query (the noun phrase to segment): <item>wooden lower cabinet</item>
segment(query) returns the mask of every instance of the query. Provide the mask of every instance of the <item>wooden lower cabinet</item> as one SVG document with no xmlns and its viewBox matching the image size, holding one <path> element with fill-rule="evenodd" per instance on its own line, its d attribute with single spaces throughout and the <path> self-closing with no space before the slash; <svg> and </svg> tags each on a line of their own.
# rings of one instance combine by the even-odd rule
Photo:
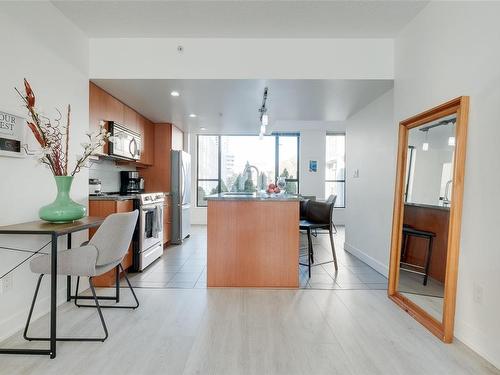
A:
<svg viewBox="0 0 500 375">
<path fill-rule="evenodd" d="M 166 196 L 165 199 L 163 210 L 164 217 L 163 226 L 164 231 L 163 232 L 163 238 L 164 246 L 170 242 L 171 241 L 172 209 L 172 197 L 170 196 Z"/>
<path fill-rule="evenodd" d="M 91 200 L 89 203 L 89 212 L 90 216 L 101 217 L 106 217 L 112 213 L 129 212 L 133 211 L 133 200 L 125 200 L 121 201 L 113 200 Z M 96 286 L 101 287 L 107 287 L 115 285 L 115 270 L 113 269 L 104 274 L 93 279 Z M 132 244 L 131 242 L 128 252 L 122 262 L 123 269 L 126 270 L 132 266 L 133 255 Z M 97 229 L 89 229 L 89 238 L 91 238 Z"/>
</svg>

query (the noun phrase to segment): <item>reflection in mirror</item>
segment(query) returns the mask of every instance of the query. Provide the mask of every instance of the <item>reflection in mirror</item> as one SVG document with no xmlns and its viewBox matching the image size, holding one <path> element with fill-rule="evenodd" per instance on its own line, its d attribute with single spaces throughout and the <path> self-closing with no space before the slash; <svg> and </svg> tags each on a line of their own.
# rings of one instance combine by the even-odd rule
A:
<svg viewBox="0 0 500 375">
<path fill-rule="evenodd" d="M 448 243 L 449 216 L 451 204 L 451 193 L 453 186 L 453 164 L 455 148 L 455 131 L 456 115 L 451 115 L 409 130 L 405 182 L 403 224 L 398 291 L 441 322 L 443 313 L 444 285 Z"/>
</svg>

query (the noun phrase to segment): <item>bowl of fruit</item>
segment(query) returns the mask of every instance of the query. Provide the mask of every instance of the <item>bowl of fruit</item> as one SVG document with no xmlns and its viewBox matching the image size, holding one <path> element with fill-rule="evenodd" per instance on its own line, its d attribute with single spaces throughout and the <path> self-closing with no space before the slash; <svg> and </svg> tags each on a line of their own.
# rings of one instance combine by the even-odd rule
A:
<svg viewBox="0 0 500 375">
<path fill-rule="evenodd" d="M 270 183 L 267 188 L 266 191 L 268 194 L 272 195 L 281 193 L 281 189 L 273 183 Z"/>
</svg>

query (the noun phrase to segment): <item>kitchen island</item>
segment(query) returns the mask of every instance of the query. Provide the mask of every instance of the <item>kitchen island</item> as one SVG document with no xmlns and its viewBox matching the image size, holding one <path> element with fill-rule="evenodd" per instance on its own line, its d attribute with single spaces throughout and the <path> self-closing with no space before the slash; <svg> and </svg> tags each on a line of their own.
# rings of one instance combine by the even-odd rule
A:
<svg viewBox="0 0 500 375">
<path fill-rule="evenodd" d="M 299 236 L 299 197 L 291 195 L 263 196 L 255 194 L 222 193 L 205 197 L 208 203 L 207 287 L 258 287 L 281 288 L 298 288 Z"/>
</svg>

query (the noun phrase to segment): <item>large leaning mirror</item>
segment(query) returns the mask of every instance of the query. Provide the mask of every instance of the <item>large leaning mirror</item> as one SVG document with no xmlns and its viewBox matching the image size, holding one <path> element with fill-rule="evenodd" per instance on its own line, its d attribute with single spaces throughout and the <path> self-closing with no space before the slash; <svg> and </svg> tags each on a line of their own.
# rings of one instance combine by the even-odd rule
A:
<svg viewBox="0 0 500 375">
<path fill-rule="evenodd" d="M 390 269 L 388 296 L 437 336 L 445 342 L 452 342 L 453 336 L 457 275 L 466 146 L 468 106 L 468 97 L 460 97 L 451 101 L 401 122 L 399 129 L 398 159 L 393 220 Z"/>
</svg>

